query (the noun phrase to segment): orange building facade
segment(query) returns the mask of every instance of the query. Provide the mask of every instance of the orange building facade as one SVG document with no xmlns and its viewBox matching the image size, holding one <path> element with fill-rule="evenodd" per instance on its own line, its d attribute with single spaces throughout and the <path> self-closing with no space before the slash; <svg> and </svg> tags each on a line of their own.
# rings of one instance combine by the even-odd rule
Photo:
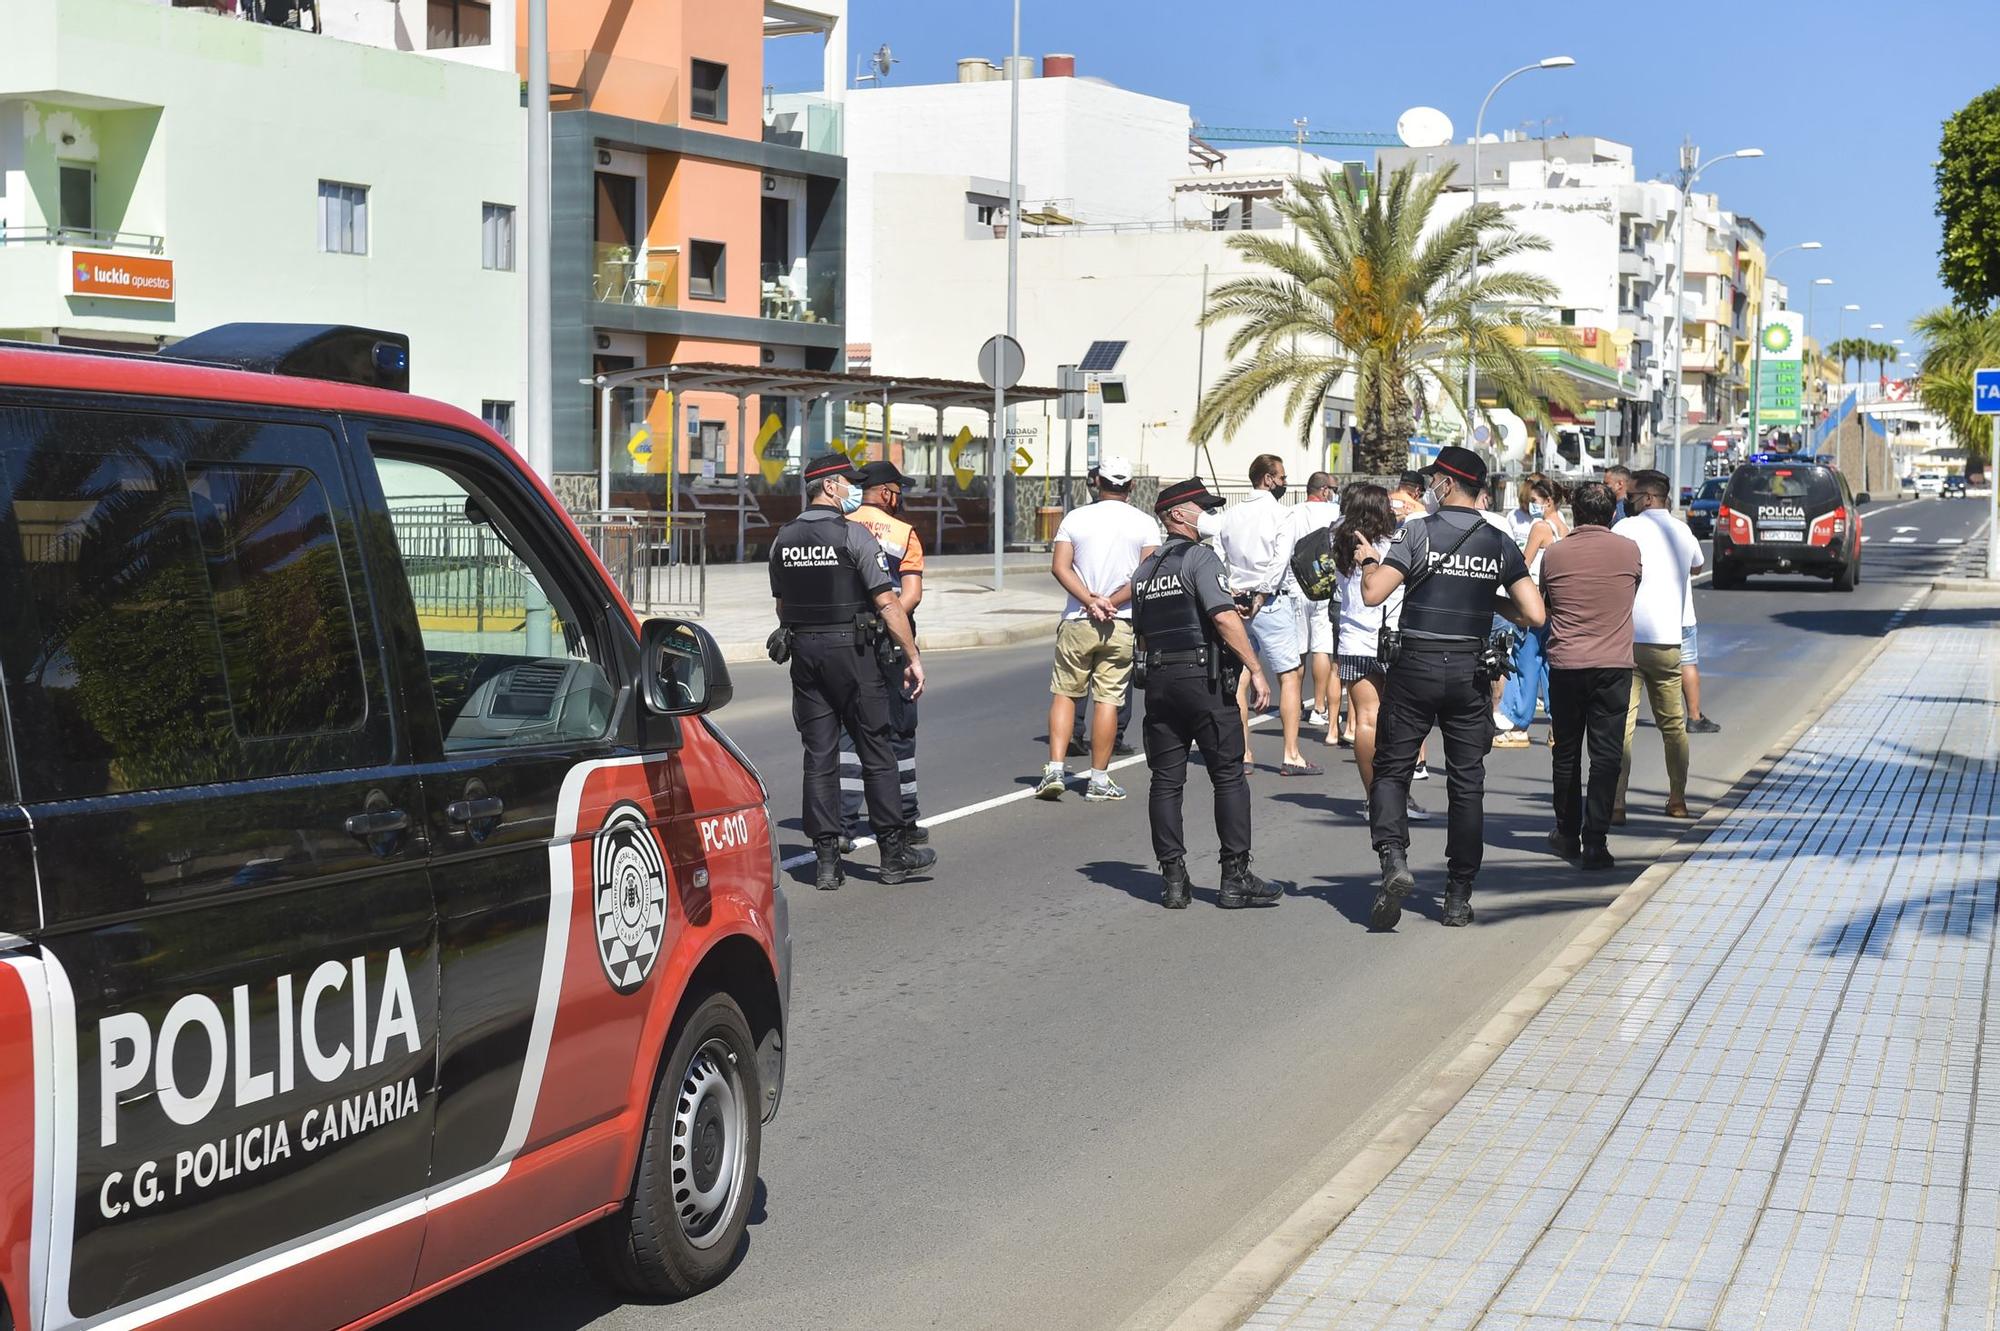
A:
<svg viewBox="0 0 2000 1331">
<path fill-rule="evenodd" d="M 608 436 L 592 376 L 652 365 L 704 362 L 825 370 L 844 368 L 846 180 L 841 108 L 846 58 L 845 0 L 646 0 L 554 0 L 549 7 L 552 132 L 552 313 L 556 473 L 597 476 L 601 448 L 608 445 L 613 507 L 660 507 L 671 473 L 677 488 L 760 472 L 760 434 L 765 458 L 799 460 L 826 439 L 825 415 L 779 399 L 738 403 L 733 397 L 627 388 L 614 392 Z M 766 43 L 819 39 L 822 89 L 814 94 L 767 92 Z"/>
</svg>

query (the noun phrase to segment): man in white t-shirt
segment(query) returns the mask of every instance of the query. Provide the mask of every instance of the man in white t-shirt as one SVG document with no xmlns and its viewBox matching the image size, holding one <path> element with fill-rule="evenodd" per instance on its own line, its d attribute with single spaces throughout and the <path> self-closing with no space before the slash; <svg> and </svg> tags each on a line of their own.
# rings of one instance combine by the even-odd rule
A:
<svg viewBox="0 0 2000 1331">
<path fill-rule="evenodd" d="M 1685 703 L 1680 668 L 1683 616 L 1692 575 L 1704 565 L 1700 546 L 1686 526 L 1672 516 L 1669 502 L 1670 482 L 1663 472 L 1634 472 L 1625 499 L 1631 515 L 1615 524 L 1612 531 L 1633 541 L 1640 547 L 1642 575 L 1633 612 L 1635 670 L 1624 734 L 1623 760 L 1612 817 L 1613 824 L 1623 824 L 1631 764 L 1632 744 L 1642 690 L 1664 743 L 1669 785 L 1665 814 L 1672 818 L 1691 818 L 1685 799 L 1688 758 Z"/>
<path fill-rule="evenodd" d="M 1127 503 L 1134 470 L 1126 458 L 1107 454 L 1097 466 L 1099 500 L 1068 512 L 1054 536 L 1051 573 L 1069 596 L 1058 631 L 1048 720 L 1049 758 L 1035 792 L 1038 799 L 1059 800 L 1067 783 L 1065 760 L 1078 701 L 1088 694 L 1095 698 L 1091 732 L 1091 765 L 1083 798 L 1093 802 L 1124 799 L 1125 793 L 1107 775 L 1119 709 L 1128 687 L 1135 653 L 1130 608 L 1132 574 L 1140 562 L 1162 543 L 1157 520 Z"/>
<path fill-rule="evenodd" d="M 1293 608 L 1300 644 L 1308 660 L 1313 706 L 1305 724 L 1327 726 L 1326 743 L 1336 743 L 1334 727 L 1340 712 L 1340 679 L 1334 667 L 1335 652 L 1332 601 L 1313 601 L 1300 592 L 1295 580 L 1288 580 L 1282 596 Z M 1288 539 L 1293 545 L 1310 534 L 1334 526 L 1341 516 L 1336 500 L 1332 474 L 1318 470 L 1308 477 L 1305 500 L 1290 510 Z"/>
</svg>

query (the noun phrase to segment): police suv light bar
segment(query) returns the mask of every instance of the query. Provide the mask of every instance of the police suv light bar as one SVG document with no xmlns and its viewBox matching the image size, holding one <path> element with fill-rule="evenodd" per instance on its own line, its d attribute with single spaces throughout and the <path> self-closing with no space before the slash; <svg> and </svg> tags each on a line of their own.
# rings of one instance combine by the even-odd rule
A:
<svg viewBox="0 0 2000 1331">
<path fill-rule="evenodd" d="M 406 335 L 352 326 L 246 322 L 225 324 L 188 337 L 157 353 L 162 358 L 225 365 L 244 370 L 340 382 L 407 392 L 409 388 L 409 341 Z"/>
</svg>

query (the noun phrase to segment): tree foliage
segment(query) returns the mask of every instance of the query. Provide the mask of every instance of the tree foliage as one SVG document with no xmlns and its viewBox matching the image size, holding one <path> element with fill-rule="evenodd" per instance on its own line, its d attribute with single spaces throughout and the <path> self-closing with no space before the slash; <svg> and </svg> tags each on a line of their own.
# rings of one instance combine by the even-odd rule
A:
<svg viewBox="0 0 2000 1331">
<path fill-rule="evenodd" d="M 1973 99 L 1944 123 L 1936 167 L 1937 211 L 1942 220 L 1942 240 L 1939 252 L 1941 278 L 1961 309 L 1975 313 L 1991 309 L 2000 298 L 2000 86 Z"/>
<path fill-rule="evenodd" d="M 1280 391 L 1301 443 L 1312 450 L 1322 402 L 1343 375 L 1353 374 L 1360 436 L 1358 469 L 1379 474 L 1402 471 L 1421 406 L 1437 390 L 1464 414 L 1462 378 L 1469 346 L 1484 389 L 1524 419 L 1545 420 L 1551 402 L 1575 409 L 1576 390 L 1545 361 L 1507 336 L 1507 329 L 1548 327 L 1544 306 L 1559 294 L 1543 277 L 1506 268 L 1508 261 L 1550 248 L 1546 239 L 1518 232 L 1494 204 L 1480 204 L 1433 228 L 1430 215 L 1449 178 L 1450 169 L 1420 178 L 1411 164 L 1364 192 L 1343 174 L 1328 171 L 1317 180 L 1300 178 L 1276 208 L 1296 229 L 1232 235 L 1228 244 L 1269 273 L 1234 278 L 1212 291 L 1201 322 L 1235 325 L 1226 350 L 1233 363 L 1203 396 L 1192 428 L 1197 441 L 1236 432 L 1263 398 Z M 1475 245 L 1482 265 L 1476 282 L 1468 278 Z"/>
<path fill-rule="evenodd" d="M 1990 451 L 1990 418 L 1979 416 L 1973 409 L 1973 372 L 1980 367 L 2000 365 L 2000 313 L 1974 313 L 1957 306 L 1946 306 L 1921 315 L 1912 326 L 1926 343 L 1917 386 L 1920 401 L 1947 421 L 1954 442 L 1972 458 L 1984 460 Z"/>
</svg>

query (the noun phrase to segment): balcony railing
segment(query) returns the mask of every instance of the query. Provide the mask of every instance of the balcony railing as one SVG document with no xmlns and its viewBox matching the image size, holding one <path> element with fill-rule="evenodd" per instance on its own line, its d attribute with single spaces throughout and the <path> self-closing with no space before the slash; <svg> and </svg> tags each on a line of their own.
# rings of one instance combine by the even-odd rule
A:
<svg viewBox="0 0 2000 1331">
<path fill-rule="evenodd" d="M 630 246 L 599 243 L 595 246 L 593 272 L 593 299 L 606 303 L 672 308 L 678 305 L 678 251 L 673 249 L 651 249 L 635 253 Z"/>
<path fill-rule="evenodd" d="M 774 94 L 767 98 L 762 137 L 764 143 L 841 156 L 844 151 L 844 108 L 838 103 L 815 94 Z"/>
<path fill-rule="evenodd" d="M 761 268 L 761 314 L 763 318 L 809 323 L 830 323 L 834 320 L 832 278 L 830 268 L 810 267 L 802 283 L 789 265 L 767 262 Z"/>
<path fill-rule="evenodd" d="M 73 228 L 36 228 L 0 226 L 0 244 L 43 244 L 95 248 L 132 250 L 156 254 L 164 251 L 165 241 L 163 236 L 145 233 Z"/>
</svg>

